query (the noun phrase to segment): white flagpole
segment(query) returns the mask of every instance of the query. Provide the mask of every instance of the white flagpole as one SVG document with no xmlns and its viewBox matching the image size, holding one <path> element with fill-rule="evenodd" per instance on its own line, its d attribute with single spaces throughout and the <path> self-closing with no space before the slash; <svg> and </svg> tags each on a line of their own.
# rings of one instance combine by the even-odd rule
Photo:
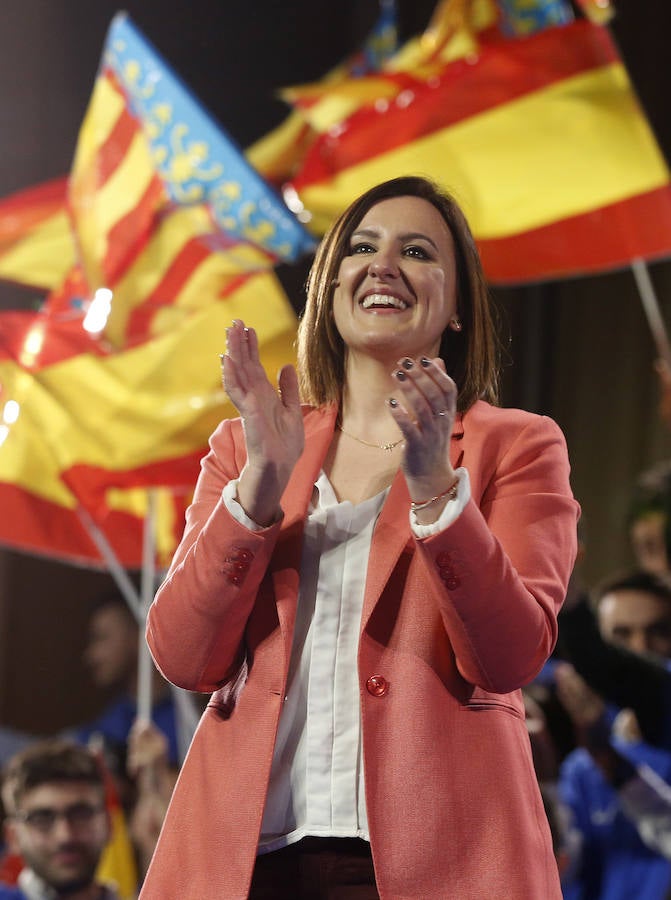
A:
<svg viewBox="0 0 671 900">
<path fill-rule="evenodd" d="M 138 675 L 137 718 L 145 722 L 151 721 L 152 697 L 152 682 L 153 666 L 145 636 L 146 618 L 152 601 L 155 588 L 156 568 L 155 540 L 157 507 L 155 490 L 148 490 L 148 505 L 143 534 L 143 560 L 141 578 L 140 633 L 138 645 Z"/>
<path fill-rule="evenodd" d="M 671 367 L 671 347 L 669 343 L 668 335 L 659 305 L 655 290 L 645 261 L 641 259 L 635 259 L 630 263 L 642 303 L 656 347 L 658 356 L 662 359 Z"/>
<path fill-rule="evenodd" d="M 77 506 L 77 513 L 85 528 L 96 545 L 116 584 L 136 618 L 140 621 L 141 611 L 140 597 L 128 574 L 119 561 L 113 549 L 102 530 L 98 527 L 87 510 L 81 506 Z"/>
</svg>

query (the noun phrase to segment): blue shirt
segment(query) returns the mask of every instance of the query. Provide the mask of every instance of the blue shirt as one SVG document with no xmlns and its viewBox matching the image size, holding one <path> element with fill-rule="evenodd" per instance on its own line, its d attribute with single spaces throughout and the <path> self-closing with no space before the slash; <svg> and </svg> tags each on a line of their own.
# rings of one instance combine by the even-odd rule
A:
<svg viewBox="0 0 671 900">
<path fill-rule="evenodd" d="M 83 743 L 87 743 L 90 737 L 96 734 L 101 734 L 106 743 L 114 748 L 123 750 L 124 756 L 129 733 L 137 715 L 137 707 L 135 699 L 124 696 L 115 701 L 103 711 L 97 719 L 76 729 L 76 738 Z M 168 741 L 169 762 L 176 768 L 180 762 L 177 735 L 176 712 L 172 695 L 168 695 L 154 703 L 152 710 L 152 721 L 165 735 Z"/>
<path fill-rule="evenodd" d="M 671 862 L 646 846 L 641 839 L 635 826 L 622 811 L 616 790 L 608 782 L 588 751 L 580 747 L 568 755 L 561 764 L 559 791 L 561 799 L 571 810 L 574 825 L 580 833 L 583 841 L 580 867 L 574 881 L 563 887 L 566 900 L 661 900 L 671 885 Z M 625 753 L 632 764 L 646 762 L 667 780 L 671 774 L 671 758 L 668 753 L 643 744 L 625 745 L 619 741 L 614 743 L 619 751 Z"/>
</svg>

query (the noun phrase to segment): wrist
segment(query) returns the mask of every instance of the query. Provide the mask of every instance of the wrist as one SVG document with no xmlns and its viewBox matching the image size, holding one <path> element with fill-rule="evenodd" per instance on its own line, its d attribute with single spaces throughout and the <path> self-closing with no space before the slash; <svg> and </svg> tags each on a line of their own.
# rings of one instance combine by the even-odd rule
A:
<svg viewBox="0 0 671 900">
<path fill-rule="evenodd" d="M 430 507 L 439 505 L 442 507 L 450 500 L 456 499 L 459 481 L 459 477 L 455 475 L 448 486 L 435 495 L 422 499 L 417 499 L 411 498 L 411 510 L 416 513 Z"/>
<path fill-rule="evenodd" d="M 278 479 L 276 467 L 267 467 L 263 470 L 254 470 L 249 467 L 245 466 L 238 480 L 237 495 L 236 499 L 248 517 L 259 526 L 264 528 L 273 525 L 282 515 L 280 501 L 285 485 Z"/>
</svg>

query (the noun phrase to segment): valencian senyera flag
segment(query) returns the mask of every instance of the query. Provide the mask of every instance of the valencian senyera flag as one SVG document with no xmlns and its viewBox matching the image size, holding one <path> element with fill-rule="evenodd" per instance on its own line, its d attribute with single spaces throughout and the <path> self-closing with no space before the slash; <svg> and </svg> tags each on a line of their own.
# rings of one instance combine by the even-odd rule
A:
<svg viewBox="0 0 671 900">
<path fill-rule="evenodd" d="M 290 262 L 313 249 L 314 241 L 276 193 L 251 166 L 233 141 L 212 119 L 125 15 L 118 15 L 110 26 L 93 95 L 80 131 L 70 180 L 69 201 L 83 277 L 90 295 L 101 288 L 114 292 L 106 334 L 118 346 L 173 327 L 176 317 L 212 300 L 237 276 L 270 268 L 279 261 Z"/>
<path fill-rule="evenodd" d="M 671 253 L 671 197 L 669 171 L 607 29 L 582 19 L 555 25 L 547 18 L 542 27 L 525 17 L 530 5 L 509 1 L 507 18 L 499 5 L 494 19 L 474 28 L 475 2 L 441 3 L 441 27 L 405 47 L 372 79 L 383 86 L 376 101 L 362 103 L 345 119 L 327 122 L 304 155 L 300 169 L 287 186 L 287 197 L 319 235 L 360 192 L 385 179 L 409 172 L 431 176 L 454 194 L 466 212 L 479 245 L 488 279 L 495 283 L 520 283 L 626 267 L 634 258 L 655 259 Z M 320 84 L 323 110 L 331 88 Z"/>
<path fill-rule="evenodd" d="M 0 312 L 0 537 L 2 544 L 93 566 L 106 565 L 89 526 L 101 533 L 122 566 L 140 568 L 148 488 L 158 490 L 157 552 L 159 564 L 167 563 L 181 533 L 183 513 L 211 432 L 220 419 L 234 413 L 221 388 L 219 354 L 225 347 L 225 328 L 237 316 L 257 327 L 262 360 L 271 376 L 294 357 L 295 314 L 272 270 L 277 261 L 294 259 L 314 246 L 314 240 L 123 15 L 112 22 L 92 98 L 79 135 L 67 196 L 73 263 L 38 312 Z M 39 226 L 60 212 L 45 202 L 8 236 L 7 249 L 30 246 Z"/>
</svg>

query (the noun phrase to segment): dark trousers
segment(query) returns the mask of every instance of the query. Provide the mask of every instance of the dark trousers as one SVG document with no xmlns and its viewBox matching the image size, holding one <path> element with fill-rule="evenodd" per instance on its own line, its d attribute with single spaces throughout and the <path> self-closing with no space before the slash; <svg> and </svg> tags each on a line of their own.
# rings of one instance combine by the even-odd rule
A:
<svg viewBox="0 0 671 900">
<path fill-rule="evenodd" d="M 379 900 L 369 843 L 357 838 L 325 838 L 309 837 L 287 847 L 257 857 L 250 893 L 249 900 Z"/>
</svg>

